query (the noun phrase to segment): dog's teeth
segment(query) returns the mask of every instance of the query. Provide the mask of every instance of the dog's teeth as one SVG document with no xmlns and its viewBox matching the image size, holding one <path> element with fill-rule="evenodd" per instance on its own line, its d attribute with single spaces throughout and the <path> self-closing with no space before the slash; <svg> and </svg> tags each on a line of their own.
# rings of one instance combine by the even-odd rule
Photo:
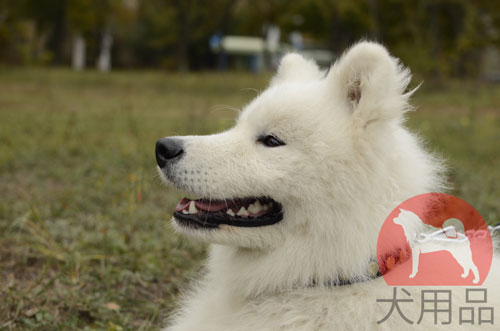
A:
<svg viewBox="0 0 500 331">
<path fill-rule="evenodd" d="M 198 211 L 195 205 L 195 202 L 193 201 L 191 201 L 189 206 L 189 210 L 188 213 L 191 214 L 196 214 Z"/>
<path fill-rule="evenodd" d="M 254 203 L 249 205 L 248 210 L 251 213 L 255 214 L 260 212 L 263 208 L 263 207 L 259 201 L 258 200 Z"/>
<path fill-rule="evenodd" d="M 184 214 L 188 214 L 188 211 L 184 210 L 182 210 L 183 215 Z"/>
<path fill-rule="evenodd" d="M 227 214 L 231 216 L 235 216 L 235 213 L 230 209 L 228 209 L 226 213 Z"/>
<path fill-rule="evenodd" d="M 247 210 L 243 207 L 240 207 L 242 208 L 238 211 L 237 215 L 240 216 L 249 216 L 249 214 Z"/>
<path fill-rule="evenodd" d="M 248 212 L 252 213 L 254 214 L 258 212 L 256 207 L 252 204 L 248 206 Z"/>
</svg>

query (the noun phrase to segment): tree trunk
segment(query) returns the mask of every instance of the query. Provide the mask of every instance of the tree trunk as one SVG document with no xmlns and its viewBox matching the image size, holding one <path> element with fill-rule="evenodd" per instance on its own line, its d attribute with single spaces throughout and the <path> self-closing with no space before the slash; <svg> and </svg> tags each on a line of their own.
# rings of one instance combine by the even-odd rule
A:
<svg viewBox="0 0 500 331">
<path fill-rule="evenodd" d="M 378 9 L 378 1 L 376 0 L 369 0 L 371 14 L 372 20 L 372 28 L 371 35 L 374 40 L 381 41 L 382 35 L 381 36 L 380 23 Z"/>
<path fill-rule="evenodd" d="M 109 28 L 105 28 L 101 41 L 101 47 L 99 57 L 97 63 L 97 67 L 99 71 L 103 72 L 107 72 L 111 70 L 111 51 L 113 40 L 113 38 Z"/>
<path fill-rule="evenodd" d="M 434 79 L 438 80 L 441 79 L 441 74 L 440 51 L 440 41 L 439 22 L 439 18 L 438 5 L 432 4 L 429 9 L 430 9 L 431 24 L 432 42 L 432 57 L 436 65 L 433 69 L 432 75 Z"/>
<path fill-rule="evenodd" d="M 85 68 L 86 52 L 86 45 L 85 40 L 82 35 L 79 34 L 74 37 L 73 41 L 72 50 L 72 68 L 77 71 L 81 71 Z"/>
<path fill-rule="evenodd" d="M 182 3 L 180 0 L 176 7 L 177 9 L 177 16 L 179 27 L 180 32 L 177 39 L 176 46 L 176 56 L 177 68 L 179 72 L 185 72 L 189 69 L 188 60 L 188 46 L 190 30 L 190 23 L 189 16 L 190 6 L 190 2 Z"/>
<path fill-rule="evenodd" d="M 54 64 L 63 64 L 65 61 L 65 53 L 66 31 L 66 1 L 60 1 L 59 6 L 56 7 L 57 13 L 57 18 L 54 23 L 52 32 L 51 45 L 50 45 L 54 55 Z"/>
<path fill-rule="evenodd" d="M 337 56 L 341 53 L 342 49 L 340 32 L 340 23 L 339 18 L 338 11 L 336 7 L 333 7 L 332 10 L 330 18 L 330 36 L 329 40 L 330 48 L 334 54 L 336 56 Z"/>
</svg>

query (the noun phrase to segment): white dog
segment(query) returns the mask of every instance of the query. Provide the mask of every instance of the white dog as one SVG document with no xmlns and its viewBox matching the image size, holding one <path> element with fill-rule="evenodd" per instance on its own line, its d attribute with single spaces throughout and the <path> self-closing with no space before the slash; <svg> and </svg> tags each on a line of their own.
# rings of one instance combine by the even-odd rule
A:
<svg viewBox="0 0 500 331">
<path fill-rule="evenodd" d="M 480 279 L 478 268 L 474 263 L 472 257 L 472 252 L 470 246 L 470 242 L 466 235 L 456 231 L 454 227 L 445 228 L 445 229 L 438 228 L 425 224 L 417 214 L 400 208 L 400 213 L 397 217 L 393 219 L 394 223 L 402 226 L 407 240 L 410 246 L 412 254 L 412 271 L 408 278 L 414 278 L 418 272 L 419 260 L 420 253 L 431 253 L 444 250 L 449 252 L 451 255 L 464 270 L 464 273 L 460 276 L 465 279 L 471 270 L 474 276 L 473 283 L 477 284 Z M 448 235 L 448 232 L 453 232 L 453 235 Z"/>
<path fill-rule="evenodd" d="M 392 209 L 403 201 L 415 195 L 440 190 L 442 167 L 438 160 L 424 151 L 418 139 L 403 126 L 405 113 L 410 109 L 408 99 L 413 91 L 405 92 L 411 74 L 380 45 L 364 41 L 351 48 L 325 73 L 314 63 L 296 54 L 285 55 L 269 87 L 247 106 L 232 129 L 216 135 L 161 138 L 156 144 L 156 156 L 161 176 L 177 187 L 202 199 L 184 199 L 177 205 L 172 224 L 182 234 L 211 244 L 205 275 L 185 299 L 181 309 L 171 318 L 167 331 L 318 330 L 469 330 L 475 326 L 458 324 L 456 319 L 451 325 L 435 324 L 433 318 L 425 318 L 419 323 L 410 324 L 396 315 L 377 325 L 391 307 L 376 300 L 392 296 L 393 291 L 373 269 L 378 234 L 383 222 Z M 497 260 L 487 280 L 489 305 L 500 311 L 499 275 Z M 420 288 L 407 288 L 412 300 L 400 308 L 414 321 L 418 320 L 420 308 Z M 466 305 L 464 288 L 454 288 L 453 293 L 454 316 L 458 319 L 458 305 Z M 483 323 L 480 330 L 498 330 L 498 326 Z"/>
</svg>

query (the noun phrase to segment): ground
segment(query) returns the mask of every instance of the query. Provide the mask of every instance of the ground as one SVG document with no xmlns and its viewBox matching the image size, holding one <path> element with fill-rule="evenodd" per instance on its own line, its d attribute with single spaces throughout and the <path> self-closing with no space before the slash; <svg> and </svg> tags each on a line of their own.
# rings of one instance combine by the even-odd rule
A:
<svg viewBox="0 0 500 331">
<path fill-rule="evenodd" d="M 167 225 L 180 192 L 162 185 L 155 171 L 154 143 L 160 136 L 210 133 L 231 127 L 239 109 L 264 88 L 269 77 L 238 73 L 228 74 L 205 73 L 180 75 L 157 72 L 78 73 L 57 69 L 2 69 L 0 74 L 0 330 L 36 329 L 41 330 L 68 329 L 149 330 L 158 328 L 174 306 L 179 292 L 198 270 L 205 253 L 204 246 L 178 237 Z M 449 159 L 450 191 L 474 205 L 490 225 L 500 220 L 500 86 L 470 82 L 425 83 L 413 100 L 419 109 L 409 115 L 409 126 L 422 134 L 429 148 Z"/>
</svg>

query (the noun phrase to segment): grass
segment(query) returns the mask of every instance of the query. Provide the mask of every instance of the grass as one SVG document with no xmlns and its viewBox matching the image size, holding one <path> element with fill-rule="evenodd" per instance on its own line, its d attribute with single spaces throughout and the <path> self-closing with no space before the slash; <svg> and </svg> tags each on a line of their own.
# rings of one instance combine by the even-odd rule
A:
<svg viewBox="0 0 500 331">
<path fill-rule="evenodd" d="M 26 69 L 4 69 L 0 72 L 0 330 L 36 329 L 41 330 L 97 329 L 102 330 L 144 330 L 157 329 L 171 310 L 182 286 L 199 268 L 205 253 L 203 246 L 180 238 L 166 226 L 180 193 L 161 184 L 156 175 L 153 151 L 155 141 L 161 136 L 212 133 L 231 126 L 235 117 L 233 106 L 241 107 L 255 96 L 256 91 L 245 88 L 264 88 L 269 77 L 246 74 L 199 74 L 179 75 L 145 72 L 117 72 L 104 75 L 93 72 L 76 73 L 62 70 Z M 421 107 L 408 118 L 411 128 L 422 133 L 430 148 L 449 160 L 452 192 L 475 206 L 490 224 L 500 220 L 500 86 L 453 82 L 444 86 L 426 85 L 417 93 L 414 103 Z"/>
</svg>

